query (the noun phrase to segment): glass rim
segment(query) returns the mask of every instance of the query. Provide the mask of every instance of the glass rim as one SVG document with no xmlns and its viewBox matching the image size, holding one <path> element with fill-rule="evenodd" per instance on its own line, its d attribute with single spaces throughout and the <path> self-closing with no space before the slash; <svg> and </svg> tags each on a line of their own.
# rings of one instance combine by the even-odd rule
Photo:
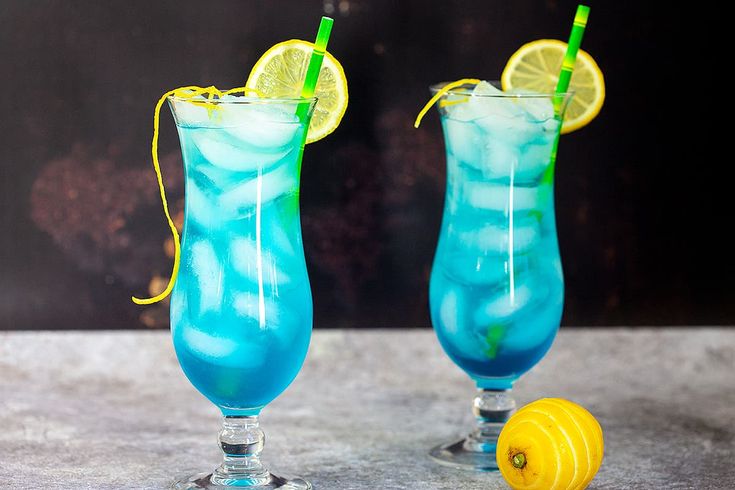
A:
<svg viewBox="0 0 735 490">
<path fill-rule="evenodd" d="M 512 93 L 490 94 L 474 94 L 471 89 L 476 86 L 471 84 L 467 84 L 448 90 L 444 95 L 456 95 L 483 98 L 514 99 L 545 98 L 556 98 L 554 97 L 566 98 L 574 95 L 575 91 L 569 91 L 558 93 L 553 92 L 541 93 Z M 436 94 L 445 86 L 450 82 L 440 82 L 431 85 L 429 88 L 432 94 Z M 501 86 L 500 81 L 486 81 L 496 87 Z"/>
<path fill-rule="evenodd" d="M 313 104 L 319 100 L 316 96 L 308 97 L 263 97 L 239 95 L 231 95 L 237 99 L 230 98 L 226 99 L 195 99 L 191 97 L 184 97 L 173 95 L 168 96 L 166 100 L 178 102 L 192 102 L 192 101 L 209 103 L 217 105 L 236 105 L 259 104 L 291 104 L 295 105 L 303 103 Z"/>
</svg>

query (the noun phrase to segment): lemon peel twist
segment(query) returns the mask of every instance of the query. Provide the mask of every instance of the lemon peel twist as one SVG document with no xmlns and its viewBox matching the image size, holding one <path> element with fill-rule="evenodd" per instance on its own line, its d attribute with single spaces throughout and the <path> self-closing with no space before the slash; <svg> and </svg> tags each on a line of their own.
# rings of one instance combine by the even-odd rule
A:
<svg viewBox="0 0 735 490">
<path fill-rule="evenodd" d="M 426 104 L 419 113 L 414 123 L 414 127 L 418 128 L 423 118 L 433 105 L 443 96 L 448 92 L 453 89 L 463 85 L 477 85 L 482 81 L 478 79 L 466 78 L 451 82 L 443 86 Z M 467 98 L 455 102 L 444 104 L 439 106 L 450 105 L 454 103 L 467 102 Z"/>
<path fill-rule="evenodd" d="M 163 105 L 169 97 L 189 99 L 202 95 L 207 95 L 206 100 L 194 100 L 188 101 L 194 105 L 206 107 L 209 117 L 212 117 L 214 111 L 219 110 L 219 104 L 217 100 L 227 95 L 238 93 L 248 94 L 253 93 L 260 97 L 264 95 L 256 89 L 245 87 L 239 87 L 227 90 L 221 91 L 215 87 L 184 86 L 168 91 L 161 96 L 155 107 L 153 125 L 153 134 L 151 146 L 152 163 L 155 171 L 164 213 L 173 238 L 174 248 L 174 261 L 170 278 L 164 291 L 157 295 L 147 298 L 140 298 L 132 296 L 133 303 L 140 305 L 150 305 L 161 301 L 167 297 L 172 291 L 179 271 L 181 250 L 179 233 L 170 214 L 158 156 L 158 145 L 160 121 L 160 111 Z"/>
</svg>

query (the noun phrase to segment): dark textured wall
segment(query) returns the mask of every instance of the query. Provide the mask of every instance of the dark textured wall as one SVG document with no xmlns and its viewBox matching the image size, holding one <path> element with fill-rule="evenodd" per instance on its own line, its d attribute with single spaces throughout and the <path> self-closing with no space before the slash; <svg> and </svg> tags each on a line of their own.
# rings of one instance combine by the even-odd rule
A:
<svg viewBox="0 0 735 490">
<path fill-rule="evenodd" d="M 575 7 L 574 1 L 407 1 L 363 0 L 285 1 L 82 1 L 3 0 L 0 4 L 0 225 L 0 328 L 129 328 L 167 325 L 166 307 L 140 308 L 129 302 L 131 292 L 142 294 L 169 271 L 170 258 L 166 257 L 166 232 L 149 157 L 152 109 L 162 91 L 185 84 L 239 86 L 260 54 L 276 42 L 294 37 L 311 39 L 324 11 L 336 17 L 330 49 L 343 63 L 350 82 L 351 103 L 340 129 L 326 140 L 307 147 L 303 168 L 302 213 L 306 251 L 314 295 L 316 326 L 428 326 L 427 282 L 441 215 L 445 173 L 442 140 L 435 112 L 418 131 L 411 128 L 414 117 L 427 98 L 429 83 L 471 76 L 497 80 L 508 57 L 524 42 L 543 37 L 566 39 Z M 706 74 L 705 48 L 692 55 L 692 26 L 708 29 L 697 12 L 636 2 L 594 2 L 583 46 L 597 59 L 607 78 L 608 99 L 595 123 L 562 139 L 557 168 L 557 212 L 567 288 L 564 325 L 734 323 L 733 274 L 726 237 L 729 180 L 720 177 L 712 143 L 716 131 L 704 113 L 721 99 L 691 93 L 693 59 Z M 182 209 L 181 159 L 173 125 L 165 113 L 160 151 L 174 211 Z"/>
</svg>

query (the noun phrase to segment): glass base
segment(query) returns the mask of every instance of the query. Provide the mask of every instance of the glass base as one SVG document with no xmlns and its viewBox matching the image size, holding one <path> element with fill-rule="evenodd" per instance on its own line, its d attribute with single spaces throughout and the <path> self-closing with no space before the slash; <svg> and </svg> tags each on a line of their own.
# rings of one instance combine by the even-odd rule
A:
<svg viewBox="0 0 735 490">
<path fill-rule="evenodd" d="M 437 446 L 430 450 L 429 455 L 435 461 L 443 465 L 459 469 L 475 471 L 496 471 L 498 468 L 494 444 L 492 449 L 482 450 L 474 450 L 467 447 L 476 445 L 467 438 Z"/>
<path fill-rule="evenodd" d="M 474 430 L 466 437 L 460 440 L 440 445 L 432 449 L 429 454 L 433 460 L 443 465 L 459 469 L 478 471 L 494 471 L 498 470 L 496 459 L 497 440 L 505 423 L 510 417 L 514 410 L 516 405 L 508 390 L 494 390 L 481 388 L 474 399 L 472 411 L 476 418 L 476 425 Z"/>
<path fill-rule="evenodd" d="M 176 483 L 171 488 L 175 490 L 190 490 L 199 489 L 216 490 L 218 489 L 223 490 L 237 488 L 246 488 L 250 490 L 270 490 L 274 489 L 293 490 L 311 490 L 313 485 L 302 479 L 297 478 L 289 480 L 267 472 L 259 476 L 243 479 L 230 479 L 221 481 L 216 477 L 217 482 L 213 481 L 213 474 L 201 473 Z"/>
</svg>

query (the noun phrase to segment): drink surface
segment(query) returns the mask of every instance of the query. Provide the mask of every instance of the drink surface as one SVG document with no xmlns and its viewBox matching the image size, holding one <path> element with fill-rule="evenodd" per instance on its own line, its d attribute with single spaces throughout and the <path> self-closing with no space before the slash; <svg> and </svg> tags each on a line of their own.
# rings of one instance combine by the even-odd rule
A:
<svg viewBox="0 0 735 490">
<path fill-rule="evenodd" d="M 559 126 L 550 99 L 492 97 L 500 92 L 483 82 L 468 99 L 449 94 L 440 110 L 447 155 L 447 187 L 443 221 L 430 281 L 430 302 L 432 322 L 442 346 L 452 360 L 472 377 L 483 388 L 508 389 L 516 379 L 539 361 L 550 347 L 559 325 L 563 303 L 563 280 L 556 235 L 553 201 L 553 167 L 551 157 Z"/>
<path fill-rule="evenodd" d="M 227 414 L 255 414 L 288 386 L 301 368 L 308 348 L 312 324 L 312 301 L 302 246 L 298 198 L 301 146 L 305 127 L 290 110 L 269 105 L 225 104 L 214 112 L 183 102 L 173 102 L 185 165 L 186 195 L 181 267 L 171 300 L 171 320 L 174 345 L 182 369 L 195 387 Z"/>
</svg>

